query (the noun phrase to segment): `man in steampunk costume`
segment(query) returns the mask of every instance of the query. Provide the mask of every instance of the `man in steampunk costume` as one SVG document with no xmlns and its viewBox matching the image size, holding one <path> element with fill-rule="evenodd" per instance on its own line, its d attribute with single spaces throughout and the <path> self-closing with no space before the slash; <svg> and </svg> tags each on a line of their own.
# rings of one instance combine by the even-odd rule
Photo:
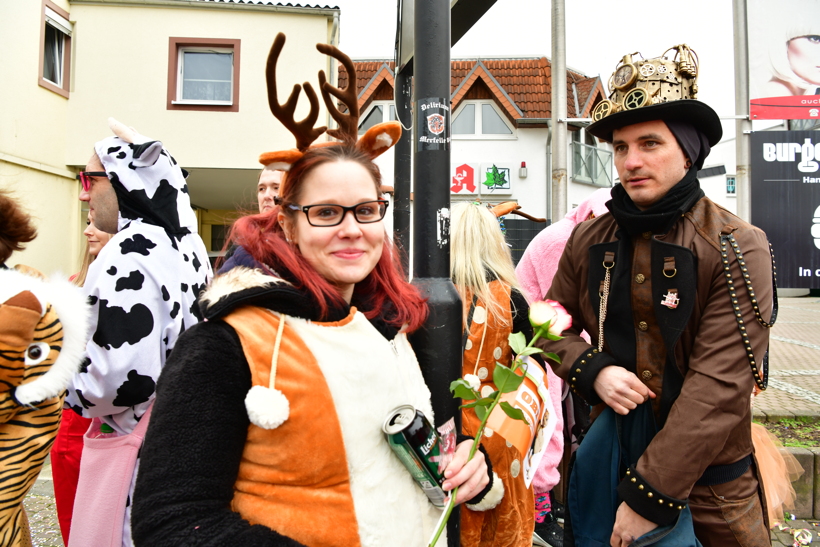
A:
<svg viewBox="0 0 820 547">
<path fill-rule="evenodd" d="M 765 389 L 769 330 L 776 310 L 772 255 L 764 233 L 705 198 L 696 176 L 710 150 L 723 136 L 718 115 L 696 97 L 697 61 L 693 51 L 683 44 L 670 49 L 671 58 L 644 59 L 626 55 L 610 81 L 611 97 L 596 108 L 588 132 L 612 144 L 620 182 L 607 205 L 610 213 L 580 224 L 570 237 L 547 297 L 563 304 L 574 320 L 563 340 L 541 344 L 561 357 L 561 364 L 550 363 L 573 391 L 593 406 L 596 419 L 579 448 L 569 482 L 567 544 L 626 546 L 644 535 L 672 534 L 685 539 L 681 545 L 695 545 L 693 534 L 705 546 L 770 546 L 769 534 L 752 446 L 750 396 L 755 386 Z M 591 335 L 591 345 L 579 336 L 584 329 Z"/>
</svg>

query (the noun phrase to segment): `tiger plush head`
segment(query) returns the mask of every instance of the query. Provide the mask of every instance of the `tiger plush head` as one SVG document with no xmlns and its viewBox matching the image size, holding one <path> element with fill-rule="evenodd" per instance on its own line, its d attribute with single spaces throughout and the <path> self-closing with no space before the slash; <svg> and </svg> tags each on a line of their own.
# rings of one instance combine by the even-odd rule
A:
<svg viewBox="0 0 820 547">
<path fill-rule="evenodd" d="M 79 288 L 64 280 L 48 280 L 14 269 L 2 269 L 0 273 L 0 544 L 14 547 L 32 545 L 30 531 L 23 507 L 23 499 L 34 484 L 58 431 L 65 392 L 71 378 L 78 370 L 83 359 L 87 338 L 89 307 Z"/>
<path fill-rule="evenodd" d="M 83 357 L 86 343 L 89 307 L 78 288 L 64 280 L 44 280 L 13 270 L 1 270 L 0 275 L 0 423 L 6 423 L 22 407 L 32 407 L 48 399 L 61 396 L 65 391 L 72 376 L 77 372 Z"/>
</svg>

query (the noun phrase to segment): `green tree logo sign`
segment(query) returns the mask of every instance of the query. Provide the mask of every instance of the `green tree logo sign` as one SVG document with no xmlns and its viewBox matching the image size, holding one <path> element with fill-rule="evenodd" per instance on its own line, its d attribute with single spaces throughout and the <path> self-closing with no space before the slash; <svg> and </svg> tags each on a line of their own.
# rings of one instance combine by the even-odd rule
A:
<svg viewBox="0 0 820 547">
<path fill-rule="evenodd" d="M 486 179 L 481 183 L 490 190 L 501 189 L 506 189 L 510 187 L 509 174 L 509 169 L 505 168 L 499 169 L 494 163 L 492 167 L 486 171 Z"/>
</svg>

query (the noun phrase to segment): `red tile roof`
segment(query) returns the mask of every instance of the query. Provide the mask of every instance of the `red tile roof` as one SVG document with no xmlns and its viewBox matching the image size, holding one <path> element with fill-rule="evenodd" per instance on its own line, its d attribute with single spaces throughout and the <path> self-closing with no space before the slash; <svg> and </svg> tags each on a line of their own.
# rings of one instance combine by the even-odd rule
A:
<svg viewBox="0 0 820 547">
<path fill-rule="evenodd" d="M 288 7 L 314 9 L 340 9 L 336 6 L 327 6 L 329 5 L 322 6 L 318 5 L 313 6 L 308 4 L 303 5 L 299 4 L 285 3 L 275 3 L 271 1 L 259 0 L 193 0 L 194 2 L 211 3 L 247 4 L 276 7 Z"/>
<path fill-rule="evenodd" d="M 536 58 L 498 59 L 461 59 L 451 61 L 451 106 L 454 110 L 476 84 L 480 81 L 489 89 L 491 96 L 512 121 L 523 118 L 542 119 L 551 118 L 551 63 L 546 57 Z M 569 118 L 580 118 L 589 117 L 592 109 L 606 95 L 599 77 L 590 77 L 575 71 L 567 70 L 567 113 Z M 394 64 L 392 60 L 355 61 L 357 76 L 357 91 L 360 109 L 364 110 L 370 102 L 372 95 L 385 79 L 392 88 Z M 348 76 L 344 67 L 339 67 L 339 87 L 346 87 Z"/>
</svg>

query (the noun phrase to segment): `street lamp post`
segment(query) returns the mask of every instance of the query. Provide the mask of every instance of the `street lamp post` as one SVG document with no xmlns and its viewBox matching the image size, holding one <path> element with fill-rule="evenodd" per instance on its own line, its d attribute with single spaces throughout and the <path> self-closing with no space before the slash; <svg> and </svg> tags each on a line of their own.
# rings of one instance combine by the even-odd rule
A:
<svg viewBox="0 0 820 547">
<path fill-rule="evenodd" d="M 462 308 L 460 299 L 450 277 L 450 198 L 448 181 L 450 168 L 450 78 L 451 16 L 449 0 L 416 0 L 414 12 L 414 123 L 413 148 L 414 186 L 413 259 L 414 283 L 428 300 L 430 313 L 425 326 L 413 335 L 413 345 L 431 393 L 436 424 L 440 424 L 453 417 L 459 432 L 461 426 L 459 403 L 449 392 L 449 383 L 461 376 L 462 362 L 461 336 L 462 326 Z M 448 546 L 459 546 L 459 515 L 454 511 L 448 522 Z"/>
</svg>

